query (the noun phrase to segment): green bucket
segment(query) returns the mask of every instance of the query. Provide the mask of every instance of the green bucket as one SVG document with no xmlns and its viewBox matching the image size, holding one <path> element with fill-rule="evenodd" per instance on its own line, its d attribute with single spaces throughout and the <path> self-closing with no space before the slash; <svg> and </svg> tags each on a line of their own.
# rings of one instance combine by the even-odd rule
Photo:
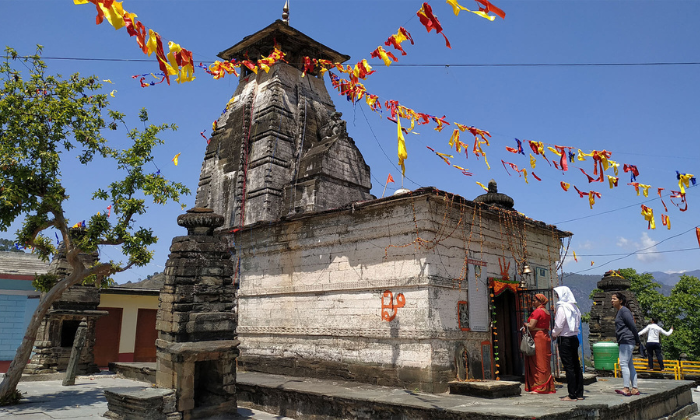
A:
<svg viewBox="0 0 700 420">
<path fill-rule="evenodd" d="M 614 370 L 614 364 L 617 363 L 619 356 L 619 347 L 617 343 L 607 342 L 600 342 L 595 344 L 591 347 L 593 356 L 594 364 L 596 370 Z"/>
</svg>

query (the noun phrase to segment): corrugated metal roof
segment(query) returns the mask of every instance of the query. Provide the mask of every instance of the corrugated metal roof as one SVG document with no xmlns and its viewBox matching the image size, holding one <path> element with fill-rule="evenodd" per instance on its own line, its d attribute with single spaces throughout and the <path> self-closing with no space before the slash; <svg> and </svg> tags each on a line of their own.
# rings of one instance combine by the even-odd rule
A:
<svg viewBox="0 0 700 420">
<path fill-rule="evenodd" d="M 0 278 L 3 274 L 18 275 L 24 275 L 45 274 L 49 268 L 49 263 L 41 260 L 36 255 L 25 253 L 0 251 Z"/>
</svg>

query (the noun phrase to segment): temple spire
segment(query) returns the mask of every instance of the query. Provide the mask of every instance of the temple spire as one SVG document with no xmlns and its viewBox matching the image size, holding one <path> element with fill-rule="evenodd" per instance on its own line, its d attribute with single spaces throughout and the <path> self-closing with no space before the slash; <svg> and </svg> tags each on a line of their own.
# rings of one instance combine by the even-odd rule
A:
<svg viewBox="0 0 700 420">
<path fill-rule="evenodd" d="M 285 24 L 289 25 L 289 0 L 286 0 L 283 9 L 282 19 Z"/>
</svg>

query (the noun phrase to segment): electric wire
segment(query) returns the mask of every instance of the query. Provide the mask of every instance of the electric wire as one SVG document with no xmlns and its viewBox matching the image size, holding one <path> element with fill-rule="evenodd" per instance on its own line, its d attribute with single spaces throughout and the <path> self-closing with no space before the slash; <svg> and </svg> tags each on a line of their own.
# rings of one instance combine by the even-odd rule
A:
<svg viewBox="0 0 700 420">
<path fill-rule="evenodd" d="M 691 61 L 685 62 L 678 62 L 642 62 L 620 63 L 417 63 L 413 64 L 409 63 L 392 63 L 392 67 L 441 68 L 448 68 L 452 67 L 461 68 L 488 67 L 634 67 L 657 66 L 685 66 L 700 65 L 700 62 Z M 154 59 L 106 58 L 74 57 L 41 56 L 45 60 L 78 61 L 113 62 L 144 62 L 153 63 Z M 15 58 L 29 58 L 32 56 L 18 56 Z M 214 61 L 201 61 L 205 64 L 210 64 Z M 2 58 L 12 58 L 9 56 L 2 56 Z M 289 63 L 292 64 L 303 64 L 301 63 Z"/>
<path fill-rule="evenodd" d="M 559 225 L 571 222 L 590 218 L 600 216 L 606 214 L 612 213 L 617 211 L 639 206 L 643 204 L 662 199 L 663 197 L 656 197 L 648 200 L 609 210 L 590 215 L 570 219 L 563 221 L 552 223 L 555 225 Z M 697 185 L 693 185 L 685 189 L 688 190 L 697 187 Z M 670 193 L 663 195 L 666 197 L 670 197 Z"/>
<path fill-rule="evenodd" d="M 368 119 L 364 110 L 363 106 L 360 106 L 360 108 L 366 121 L 369 128 L 380 149 L 390 163 L 397 171 L 401 172 L 401 171 L 388 156 L 377 137 Z M 407 180 L 411 182 L 415 185 L 422 188 L 422 185 L 414 181 L 410 178 L 406 176 L 402 176 Z M 381 182 L 380 185 L 384 185 Z"/>
<path fill-rule="evenodd" d="M 700 248 L 696 247 L 691 248 L 686 248 L 669 250 L 661 251 L 649 251 L 643 253 L 645 254 L 657 254 L 677 252 L 696 251 Z M 577 254 L 577 257 L 601 257 L 614 256 L 627 255 L 627 253 L 609 253 L 607 254 Z"/>
<path fill-rule="evenodd" d="M 601 264 L 593 266 L 589 268 L 572 273 L 569 273 L 562 278 L 566 278 L 572 275 L 577 274 L 583 273 L 589 271 L 605 266 L 613 262 L 621 260 L 637 254 L 644 253 L 643 251 L 653 248 L 667 241 L 683 235 L 694 230 L 699 226 L 695 226 L 687 230 L 678 234 L 671 236 L 660 241 L 654 244 L 644 248 L 639 249 L 630 253 L 624 255 L 618 258 L 613 259 Z"/>
</svg>

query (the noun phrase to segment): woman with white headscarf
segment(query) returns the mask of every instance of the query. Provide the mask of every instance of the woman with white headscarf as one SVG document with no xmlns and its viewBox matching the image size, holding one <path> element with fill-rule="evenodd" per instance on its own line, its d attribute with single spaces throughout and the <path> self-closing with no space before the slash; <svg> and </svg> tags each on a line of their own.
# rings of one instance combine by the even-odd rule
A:
<svg viewBox="0 0 700 420">
<path fill-rule="evenodd" d="M 558 345 L 560 358 L 566 374 L 568 392 L 567 396 L 560 398 L 563 401 L 575 401 L 584 399 L 583 390 L 583 375 L 578 355 L 579 342 L 578 338 L 579 330 L 581 323 L 581 313 L 571 290 L 565 286 L 558 286 L 553 289 L 558 296 L 557 307 L 555 314 L 555 325 L 552 331 L 552 338 L 558 338 Z"/>
</svg>

